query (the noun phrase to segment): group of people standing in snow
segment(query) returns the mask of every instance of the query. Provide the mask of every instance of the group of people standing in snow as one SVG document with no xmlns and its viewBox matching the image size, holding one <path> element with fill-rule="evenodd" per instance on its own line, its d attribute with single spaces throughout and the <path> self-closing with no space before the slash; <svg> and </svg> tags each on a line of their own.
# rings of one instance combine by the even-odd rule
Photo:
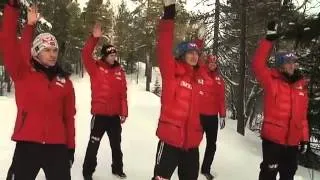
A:
<svg viewBox="0 0 320 180">
<path fill-rule="evenodd" d="M 1 45 L 5 68 L 14 82 L 17 108 L 17 118 L 12 138 L 16 143 L 13 160 L 8 172 L 7 180 L 34 180 L 42 167 L 48 180 L 71 180 L 70 170 L 74 161 L 75 145 L 75 118 L 76 110 L 74 88 L 68 74 L 57 63 L 59 48 L 56 38 L 51 33 L 41 33 L 33 39 L 34 29 L 39 17 L 36 6 L 28 7 L 27 23 L 24 28 L 21 39 L 17 39 L 17 22 L 19 14 L 20 0 L 8 0 L 4 13 L 1 37 Z M 191 42 L 183 42 L 177 45 L 174 55 L 172 51 L 174 38 L 175 0 L 164 0 L 164 14 L 158 24 L 156 52 L 162 79 L 161 112 L 156 133 L 159 139 L 153 176 L 152 180 L 169 180 L 177 166 L 179 179 L 184 180 L 198 180 L 199 170 L 208 180 L 215 179 L 211 172 L 211 167 L 215 154 L 218 129 L 225 127 L 225 119 L 226 115 L 224 82 L 218 71 L 218 57 L 213 55 L 202 56 L 203 39 Z M 269 24 L 267 37 L 259 44 L 253 59 L 252 65 L 254 73 L 264 89 L 264 121 L 262 129 L 262 137 L 263 161 L 261 165 L 259 180 L 275 180 L 279 171 L 282 180 L 292 180 L 297 169 L 297 159 L 299 150 L 305 153 L 309 137 L 307 115 L 308 98 L 306 85 L 306 81 L 297 69 L 295 63 L 297 58 L 294 54 L 283 52 L 277 53 L 276 60 L 277 68 L 271 69 L 267 67 L 267 61 L 271 52 L 273 41 L 277 40 L 278 36 L 275 29 L 275 24 Z M 125 72 L 117 61 L 117 48 L 111 45 L 103 45 L 101 51 L 102 59 L 96 60 L 91 56 L 103 32 L 100 25 L 96 24 L 82 51 L 82 58 L 86 69 L 90 77 L 92 94 L 91 109 L 92 116 L 90 136 L 84 160 L 82 173 L 85 180 L 91 180 L 97 164 L 97 154 L 102 136 L 106 131 L 109 138 L 112 154 L 111 172 L 121 178 L 126 178 L 123 167 L 123 156 L 121 148 L 121 136 L 122 128 L 121 124 L 125 122 L 128 116 L 127 89 Z M 207 144 L 201 169 L 199 161 L 199 146 L 205 132 Z"/>
</svg>

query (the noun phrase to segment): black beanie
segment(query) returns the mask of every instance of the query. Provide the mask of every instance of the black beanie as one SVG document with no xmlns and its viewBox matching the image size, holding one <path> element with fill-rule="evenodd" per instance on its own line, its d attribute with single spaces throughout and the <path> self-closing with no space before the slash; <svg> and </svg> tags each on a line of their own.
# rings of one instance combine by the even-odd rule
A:
<svg viewBox="0 0 320 180">
<path fill-rule="evenodd" d="M 108 55 L 113 53 L 117 53 L 117 52 L 116 48 L 112 45 L 103 45 L 102 50 L 101 48 L 101 53 L 103 57 L 107 57 Z"/>
</svg>

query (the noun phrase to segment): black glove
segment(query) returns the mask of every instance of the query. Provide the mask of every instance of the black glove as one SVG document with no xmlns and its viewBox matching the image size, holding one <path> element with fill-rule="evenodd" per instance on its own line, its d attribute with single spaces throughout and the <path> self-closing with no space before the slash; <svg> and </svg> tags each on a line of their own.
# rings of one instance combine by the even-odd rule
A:
<svg viewBox="0 0 320 180">
<path fill-rule="evenodd" d="M 20 8 L 20 0 L 8 0 L 8 5 L 9 5 L 15 8 Z"/>
<path fill-rule="evenodd" d="M 74 157 L 75 151 L 74 149 L 68 149 L 68 157 L 70 168 L 72 167 L 74 161 Z"/>
<path fill-rule="evenodd" d="M 164 8 L 164 14 L 162 18 L 162 19 L 169 20 L 171 19 L 172 21 L 175 17 L 176 13 L 175 4 L 170 4 L 172 5 L 166 6 Z"/>
<path fill-rule="evenodd" d="M 307 151 L 309 142 L 302 141 L 304 142 L 300 142 L 299 149 L 299 150 L 301 154 L 305 154 Z"/>
<path fill-rule="evenodd" d="M 271 21 L 273 22 L 269 22 L 267 28 L 267 32 L 266 39 L 270 41 L 273 41 L 278 39 L 279 38 L 279 34 L 278 34 L 276 29 L 276 25 L 275 21 Z"/>
</svg>

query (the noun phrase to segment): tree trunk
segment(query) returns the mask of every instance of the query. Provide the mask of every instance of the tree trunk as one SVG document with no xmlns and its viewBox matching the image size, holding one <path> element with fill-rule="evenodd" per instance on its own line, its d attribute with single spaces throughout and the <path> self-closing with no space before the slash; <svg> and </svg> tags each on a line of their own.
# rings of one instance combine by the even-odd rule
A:
<svg viewBox="0 0 320 180">
<path fill-rule="evenodd" d="M 240 78 L 239 83 L 238 94 L 237 111 L 238 109 L 237 118 L 237 132 L 241 134 L 241 135 L 245 135 L 245 115 L 244 111 L 245 91 L 245 78 L 246 58 L 246 23 L 246 12 L 247 0 L 242 0 L 241 3 L 241 26 L 240 45 Z"/>
<path fill-rule="evenodd" d="M 5 71 L 5 79 L 4 79 L 7 85 L 7 93 L 10 93 L 12 88 L 10 87 L 12 87 L 11 84 L 11 80 L 9 74 L 8 75 L 7 71 Z"/>
<path fill-rule="evenodd" d="M 231 117 L 231 119 L 236 120 L 237 116 L 236 101 L 237 101 L 236 99 L 235 92 L 234 88 L 235 90 L 235 86 L 231 86 L 231 114 L 232 112 Z"/>
<path fill-rule="evenodd" d="M 214 55 L 218 55 L 219 38 L 219 33 L 220 17 L 220 0 L 216 0 L 215 7 L 215 12 L 214 29 L 214 34 L 213 49 L 213 53 Z"/>
<path fill-rule="evenodd" d="M 146 67 L 147 71 L 146 78 L 146 91 L 149 91 L 150 93 L 150 85 L 152 78 L 152 64 L 150 59 L 150 55 L 148 51 L 147 50 L 146 57 Z"/>
<path fill-rule="evenodd" d="M 0 76 L 0 96 L 3 96 L 4 95 L 3 84 L 4 84 Z"/>
</svg>

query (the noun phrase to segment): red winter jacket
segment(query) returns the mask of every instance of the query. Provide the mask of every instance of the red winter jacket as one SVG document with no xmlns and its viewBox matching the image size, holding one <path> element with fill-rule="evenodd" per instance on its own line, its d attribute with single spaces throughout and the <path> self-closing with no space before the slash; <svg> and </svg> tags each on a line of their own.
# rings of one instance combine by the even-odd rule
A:
<svg viewBox="0 0 320 180">
<path fill-rule="evenodd" d="M 45 144 L 65 144 L 70 148 L 75 149 L 75 129 L 74 125 L 75 107 L 75 96 L 72 82 L 68 79 L 58 77 L 51 81 L 47 77 L 44 73 L 37 71 L 32 67 L 30 62 L 31 58 L 31 48 L 33 32 L 34 27 L 27 25 L 23 32 L 21 41 L 17 41 L 16 35 L 17 21 L 19 14 L 17 10 L 7 5 L 4 11 L 3 29 L 4 39 L 6 43 L 4 47 L 4 66 L 14 81 L 15 89 L 15 95 L 17 107 L 17 117 L 13 134 L 12 139 L 16 141 L 22 141 L 35 142 Z"/>
<path fill-rule="evenodd" d="M 0 34 L 0 53 L 2 53 L 4 41 L 3 37 L 3 33 L 1 31 Z"/>
<path fill-rule="evenodd" d="M 302 141 L 309 141 L 309 132 L 307 116 L 308 102 L 308 97 L 306 85 L 306 81 L 302 79 L 292 84 L 287 83 L 283 76 L 276 70 L 267 68 L 267 61 L 273 46 L 272 43 L 266 40 L 262 40 L 254 56 L 252 67 L 257 79 L 261 84 L 264 89 L 264 118 L 261 137 L 279 144 L 288 145 L 297 145 Z"/>
<path fill-rule="evenodd" d="M 225 87 L 224 80 L 219 76 L 217 72 L 213 72 L 208 69 L 207 65 L 204 66 L 206 72 L 203 76 L 203 86 L 201 94 L 200 107 L 200 113 L 204 115 L 218 115 L 221 117 L 225 117 L 226 115 L 225 102 Z"/>
<path fill-rule="evenodd" d="M 161 20 L 158 29 L 157 56 L 162 78 L 161 113 L 156 134 L 161 141 L 176 147 L 186 149 L 198 147 L 202 139 L 203 133 L 199 118 L 199 96 L 201 85 L 198 83 L 201 78 L 200 68 L 196 69 L 189 65 L 183 62 L 177 62 L 173 56 L 172 51 L 174 28 L 174 20 Z"/>
<path fill-rule="evenodd" d="M 128 117 L 127 94 L 127 90 L 125 73 L 117 61 L 115 66 L 108 65 L 101 60 L 97 61 L 92 58 L 92 54 L 97 43 L 99 38 L 90 37 L 86 43 L 83 49 L 82 54 L 82 58 L 84 62 L 85 67 L 87 71 L 90 76 L 92 95 L 91 107 L 91 113 L 94 114 L 110 116 L 114 115 L 118 115 Z"/>
</svg>

